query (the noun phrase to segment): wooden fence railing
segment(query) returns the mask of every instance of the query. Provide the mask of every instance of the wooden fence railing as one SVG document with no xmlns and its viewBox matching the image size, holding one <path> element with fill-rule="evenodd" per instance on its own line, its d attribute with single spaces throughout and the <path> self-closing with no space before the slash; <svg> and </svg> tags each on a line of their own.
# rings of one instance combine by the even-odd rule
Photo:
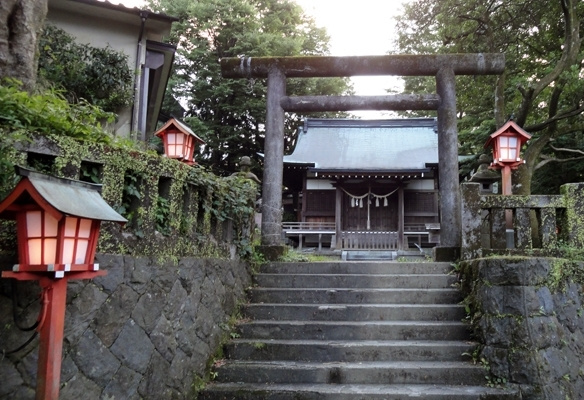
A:
<svg viewBox="0 0 584 400">
<path fill-rule="evenodd" d="M 334 222 L 282 222 L 282 232 L 284 237 L 298 237 L 298 249 L 301 250 L 303 245 L 303 239 L 306 237 L 316 237 L 318 241 L 318 251 L 322 250 L 323 237 L 331 237 L 331 242 L 335 242 L 333 238 L 336 232 Z"/>
<path fill-rule="evenodd" d="M 322 247 L 323 241 L 331 239 L 331 247 L 335 247 L 340 244 L 340 249 L 347 250 L 399 250 L 399 233 L 395 231 L 367 231 L 351 230 L 341 231 L 340 236 L 340 241 L 336 241 L 335 222 L 282 222 L 282 233 L 284 237 L 298 238 L 298 248 L 302 249 L 304 239 L 312 238 L 318 240 L 319 251 Z M 424 242 L 428 242 L 428 239 L 431 234 L 424 224 L 417 225 L 407 225 L 403 235 L 403 244 L 408 248 L 408 238 L 413 238 L 412 241 L 420 245 Z"/>
<path fill-rule="evenodd" d="M 342 249 L 351 250 L 398 250 L 398 233 L 394 231 L 341 231 L 341 243 Z"/>
<path fill-rule="evenodd" d="M 283 222 L 282 227 L 285 232 L 291 232 L 291 233 L 303 231 L 311 232 L 322 231 L 332 231 L 333 234 L 335 230 L 335 222 Z"/>
</svg>

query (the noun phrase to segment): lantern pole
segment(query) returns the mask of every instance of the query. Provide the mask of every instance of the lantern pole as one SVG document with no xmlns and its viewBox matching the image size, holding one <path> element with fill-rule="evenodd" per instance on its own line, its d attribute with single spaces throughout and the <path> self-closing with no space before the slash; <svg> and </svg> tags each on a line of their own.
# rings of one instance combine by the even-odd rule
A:
<svg viewBox="0 0 584 400">
<path fill-rule="evenodd" d="M 39 324 L 40 328 L 40 341 L 38 361 L 37 380 L 37 387 L 36 396 L 37 400 L 43 399 L 58 399 L 59 392 L 63 341 L 65 308 L 67 285 L 67 279 L 51 279 L 45 278 L 39 280 L 43 295 L 43 313 L 43 324 Z"/>
<path fill-rule="evenodd" d="M 36 400 L 58 400 L 59 396 L 64 330 L 67 284 L 69 279 L 91 279 L 98 276 L 106 275 L 107 271 L 103 270 L 96 271 L 70 272 L 62 278 L 53 278 L 44 273 L 22 272 L 2 271 L 2 278 L 13 278 L 19 280 L 38 280 L 42 290 L 42 307 L 37 330 L 40 334 L 40 338 L 37 369 Z"/>
<path fill-rule="evenodd" d="M 507 248 L 515 248 L 514 232 L 513 223 L 513 211 L 510 209 L 505 209 L 505 216 L 506 238 L 506 244 Z M 502 178 L 502 195 L 512 195 L 512 181 L 511 166 L 505 165 L 501 168 Z"/>
<path fill-rule="evenodd" d="M 17 167 L 16 172 L 23 177 L 13 190 L 0 204 L 0 217 L 17 220 L 17 232 L 19 259 L 20 263 L 13 266 L 13 271 L 2 271 L 2 277 L 28 281 L 37 280 L 42 290 L 42 306 L 37 329 L 40 334 L 38 361 L 36 400 L 58 400 L 59 395 L 65 316 L 67 284 L 70 279 L 89 279 L 105 275 L 106 271 L 99 270 L 99 265 L 93 263 L 99 232 L 99 225 L 96 221 L 108 221 L 124 223 L 128 221 L 110 207 L 98 193 L 102 186 L 66 179 L 53 177 Z M 54 237 L 47 233 L 46 224 L 51 226 L 50 232 L 57 231 L 56 241 L 57 251 L 40 250 L 40 257 L 33 256 L 39 249 L 31 244 L 31 240 L 35 240 L 43 246 L 47 245 L 46 237 Z M 73 251 L 70 255 L 66 250 L 65 233 L 69 220 L 77 226 L 75 236 L 67 236 L 67 240 L 74 239 Z M 52 218 L 48 223 L 44 213 L 48 213 Z M 40 233 L 40 241 L 32 232 Z M 79 243 L 85 243 L 85 246 L 77 247 Z M 79 228 L 82 221 L 85 228 Z M 74 197 L 78 204 L 71 201 Z"/>
</svg>

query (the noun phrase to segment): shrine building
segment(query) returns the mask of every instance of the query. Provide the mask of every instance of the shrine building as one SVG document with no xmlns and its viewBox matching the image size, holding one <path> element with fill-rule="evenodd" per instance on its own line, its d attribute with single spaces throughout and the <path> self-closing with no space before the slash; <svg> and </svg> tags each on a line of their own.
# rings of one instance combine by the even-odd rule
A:
<svg viewBox="0 0 584 400">
<path fill-rule="evenodd" d="M 354 249 L 365 250 L 403 250 L 433 247 L 439 242 L 438 166 L 438 146 L 437 123 L 435 117 L 409 119 L 363 120 L 351 119 L 306 119 L 299 129 L 293 153 L 284 157 L 284 220 L 283 227 L 284 235 L 301 247 L 311 243 L 318 243 L 319 248 L 330 243 L 331 248 L 342 250 Z"/>
</svg>

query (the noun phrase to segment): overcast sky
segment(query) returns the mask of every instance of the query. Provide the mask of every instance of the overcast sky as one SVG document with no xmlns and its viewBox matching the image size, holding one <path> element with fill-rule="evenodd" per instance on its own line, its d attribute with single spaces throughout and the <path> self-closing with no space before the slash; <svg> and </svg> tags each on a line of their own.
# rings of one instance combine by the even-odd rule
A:
<svg viewBox="0 0 584 400">
<path fill-rule="evenodd" d="M 403 2 L 408 0 L 294 0 L 309 14 L 313 16 L 318 26 L 326 27 L 331 39 L 331 55 L 338 56 L 383 55 L 390 51 L 395 33 L 393 17 L 399 14 Z M 385 95 L 388 88 L 397 89 L 401 87 L 401 81 L 398 77 L 353 77 L 352 81 L 357 95 Z M 388 114 L 375 111 L 354 112 L 362 118 L 377 118 Z"/>
<path fill-rule="evenodd" d="M 394 29 L 393 17 L 399 14 L 403 3 L 409 0 L 294 0 L 309 14 L 315 18 L 317 26 L 325 27 L 331 39 L 331 55 L 336 56 L 383 55 L 390 51 L 395 33 Z M 395 77 L 353 77 L 352 81 L 357 95 L 386 95 L 386 89 L 400 87 L 400 80 Z M 128 6 L 142 6 L 145 2 L 141 0 L 109 0 L 113 3 L 120 2 Z M 364 118 L 379 118 L 382 114 L 373 111 L 354 113 Z"/>
</svg>

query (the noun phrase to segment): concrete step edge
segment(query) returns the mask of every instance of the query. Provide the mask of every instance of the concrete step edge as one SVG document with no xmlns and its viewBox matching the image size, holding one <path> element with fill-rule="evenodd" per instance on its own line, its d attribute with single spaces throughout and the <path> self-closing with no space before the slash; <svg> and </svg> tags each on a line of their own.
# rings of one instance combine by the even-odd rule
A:
<svg viewBox="0 0 584 400">
<path fill-rule="evenodd" d="M 447 385 L 407 384 L 383 385 L 364 384 L 366 385 L 349 384 L 269 384 L 212 383 L 204 390 L 208 392 L 213 391 L 225 392 L 236 391 L 243 394 L 246 390 L 265 394 L 279 392 L 290 392 L 294 394 L 307 393 L 338 395 L 400 395 L 414 398 L 430 398 L 424 396 L 435 396 L 440 395 L 453 397 L 444 397 L 445 399 L 452 398 L 458 398 L 452 396 L 462 396 L 475 395 L 477 400 L 482 395 L 494 396 L 498 395 L 513 396 L 519 394 L 518 390 L 512 387 L 508 388 L 494 388 L 482 386 Z M 510 399 L 515 397 L 504 397 Z M 322 398 L 316 396 L 313 398 Z"/>
<path fill-rule="evenodd" d="M 393 346 L 430 347 L 435 346 L 439 347 L 444 346 L 467 346 L 478 345 L 478 343 L 472 341 L 450 340 L 331 340 L 277 339 L 232 339 L 227 344 L 248 344 L 253 345 L 259 342 L 271 345 L 299 345 L 308 346 L 312 345 L 319 346 L 327 345 L 332 346 L 354 347 L 373 346 Z"/>
<path fill-rule="evenodd" d="M 336 327 L 337 326 L 361 326 L 365 327 L 380 326 L 413 326 L 428 327 L 426 326 L 439 327 L 446 326 L 453 327 L 469 327 L 468 323 L 461 321 L 447 321 L 425 320 L 417 320 L 413 321 L 409 320 L 359 321 L 335 321 L 293 320 L 280 320 L 260 319 L 247 321 L 243 320 L 236 323 L 236 326 L 247 325 L 282 325 L 295 326 L 316 325 Z"/>
<path fill-rule="evenodd" d="M 289 308 L 293 307 L 300 308 L 336 309 L 341 308 L 400 308 L 415 309 L 436 308 L 440 309 L 455 308 L 457 309 L 465 307 L 460 304 L 452 304 L 444 303 L 434 304 L 386 303 L 357 303 L 359 304 L 352 303 L 327 303 L 323 304 L 305 303 L 251 303 L 241 306 L 244 308 L 251 308 L 272 307 Z"/>
<path fill-rule="evenodd" d="M 376 293 L 382 292 L 393 293 L 398 293 L 402 292 L 411 293 L 427 292 L 432 293 L 444 293 L 459 292 L 458 288 L 451 287 L 445 288 L 370 288 L 365 287 L 361 288 L 339 288 L 333 287 L 311 288 L 288 288 L 256 287 L 252 287 L 247 291 L 252 292 L 276 291 L 281 292 L 298 292 L 302 291 L 315 292 L 346 292 L 350 293 L 355 292 L 361 292 L 365 293 L 369 292 Z"/>
<path fill-rule="evenodd" d="M 269 360 L 265 361 L 251 360 L 223 360 L 222 367 L 233 365 L 247 366 L 252 367 L 256 366 L 280 368 L 292 370 L 298 368 L 350 368 L 361 369 L 374 368 L 397 369 L 420 368 L 433 369 L 456 368 L 460 368 L 478 370 L 484 371 L 484 366 L 465 361 L 361 361 L 357 362 L 353 361 L 321 362 L 309 361 Z"/>
<path fill-rule="evenodd" d="M 313 278 L 318 277 L 366 277 L 370 278 L 383 277 L 414 277 L 418 278 L 423 277 L 456 277 L 452 274 L 444 273 L 416 274 L 418 273 L 373 273 L 369 274 L 365 273 L 351 273 L 347 274 L 327 273 L 309 274 L 311 273 L 256 273 L 254 277 L 309 277 Z"/>
</svg>

